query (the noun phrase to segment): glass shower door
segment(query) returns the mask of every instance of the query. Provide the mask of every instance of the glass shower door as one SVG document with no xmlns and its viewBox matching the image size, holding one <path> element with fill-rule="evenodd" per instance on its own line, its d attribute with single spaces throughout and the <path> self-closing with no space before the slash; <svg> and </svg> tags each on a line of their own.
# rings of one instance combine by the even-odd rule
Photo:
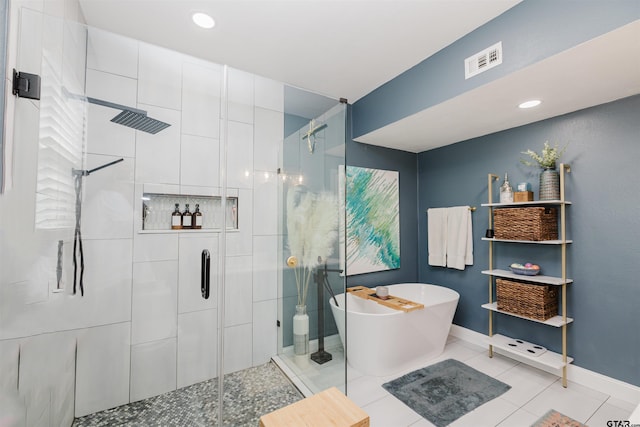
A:
<svg viewBox="0 0 640 427">
<path fill-rule="evenodd" d="M 285 112 L 285 136 L 280 174 L 280 202 L 282 235 L 279 262 L 282 268 L 279 302 L 280 325 L 278 355 L 297 381 L 314 393 L 335 385 L 345 392 L 346 365 L 344 347 L 337 332 L 336 322 L 342 315 L 333 312 L 330 303 L 334 295 L 344 293 L 346 280 L 342 270 L 341 221 L 344 192 L 339 188 L 344 184 L 340 178 L 340 171 L 345 163 L 346 105 L 318 95 L 305 93 L 297 89 L 287 88 L 285 102 L 291 109 Z M 300 108 L 301 102 L 306 109 Z"/>
</svg>

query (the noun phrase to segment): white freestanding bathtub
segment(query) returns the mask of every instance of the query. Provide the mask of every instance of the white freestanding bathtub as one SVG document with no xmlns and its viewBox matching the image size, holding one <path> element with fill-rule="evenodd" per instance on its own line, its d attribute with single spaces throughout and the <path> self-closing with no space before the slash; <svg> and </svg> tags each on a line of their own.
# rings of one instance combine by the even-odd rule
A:
<svg viewBox="0 0 640 427">
<path fill-rule="evenodd" d="M 342 343 L 345 348 L 349 365 L 365 375 L 382 376 L 393 374 L 403 370 L 418 362 L 431 360 L 441 354 L 444 349 L 460 295 L 451 289 L 435 285 L 416 283 L 387 285 L 390 295 L 424 304 L 424 308 L 408 312 L 392 309 L 371 300 L 366 300 L 348 293 L 346 303 L 348 314 L 347 319 L 348 337 L 345 346 L 345 294 L 336 295 L 339 307 L 330 298 L 330 305 Z"/>
</svg>

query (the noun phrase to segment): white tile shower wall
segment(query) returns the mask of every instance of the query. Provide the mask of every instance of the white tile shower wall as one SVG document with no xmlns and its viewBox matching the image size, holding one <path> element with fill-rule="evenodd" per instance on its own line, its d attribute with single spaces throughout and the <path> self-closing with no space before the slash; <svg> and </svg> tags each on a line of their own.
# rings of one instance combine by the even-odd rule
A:
<svg viewBox="0 0 640 427">
<path fill-rule="evenodd" d="M 218 331 L 217 310 L 209 309 L 178 315 L 177 362 L 177 388 L 184 387 L 213 378 L 217 376 L 217 355 Z"/>
<path fill-rule="evenodd" d="M 277 196 L 278 178 L 277 174 L 272 171 L 255 171 L 254 180 L 254 194 L 253 235 L 273 235 L 277 234 L 278 220 L 278 200 Z"/>
<path fill-rule="evenodd" d="M 119 111 L 108 107 L 92 104 L 87 104 L 88 112 L 87 134 L 86 149 L 88 153 L 128 157 L 133 157 L 135 153 L 135 130 L 109 121 L 119 113 Z M 87 70 L 86 91 L 87 96 L 132 107 L 136 107 L 136 96 L 137 80 L 105 72 L 90 69 Z"/>
<path fill-rule="evenodd" d="M 282 112 L 274 111 L 256 107 L 255 112 L 255 127 L 254 132 L 255 136 L 254 147 L 254 169 L 262 171 L 276 172 L 278 165 L 278 158 L 284 137 L 284 115 Z"/>
<path fill-rule="evenodd" d="M 18 390 L 20 395 L 25 397 L 26 407 L 26 425 L 60 425 L 60 421 L 69 419 L 69 411 L 73 406 L 73 401 L 66 398 L 72 392 L 75 379 L 75 368 L 76 346 L 75 331 L 38 335 L 26 338 L 21 343 L 19 378 Z"/>
<path fill-rule="evenodd" d="M 229 255 L 226 260 L 225 297 L 224 312 L 225 310 L 225 327 L 228 327 L 245 324 L 251 324 L 252 320 L 252 272 L 249 267 L 252 265 L 252 256 L 229 257 Z"/>
<path fill-rule="evenodd" d="M 19 376 L 18 369 L 20 345 L 20 340 L 16 339 L 12 340 L 0 340 L 0 371 L 2 374 L 0 377 L 0 393 L 12 393 L 17 394 L 18 390 L 18 380 Z"/>
<path fill-rule="evenodd" d="M 133 263 L 141 262 L 156 261 L 177 260 L 179 255 L 178 234 L 144 234 L 134 233 L 134 246 Z"/>
<path fill-rule="evenodd" d="M 177 359 L 176 350 L 176 338 L 155 341 L 131 346 L 131 372 L 130 399 L 132 402 L 144 399 L 168 392 L 172 390 L 176 389 L 176 363 Z"/>
<path fill-rule="evenodd" d="M 201 61 L 196 63 L 184 62 L 182 80 L 182 134 L 219 139 L 220 115 L 220 100 L 222 76 L 222 66 Z M 213 160 L 211 164 L 219 164 Z"/>
<path fill-rule="evenodd" d="M 239 232 L 228 232 L 226 235 L 226 253 L 228 257 L 247 255 L 252 255 L 253 222 L 252 218 L 253 214 L 253 200 L 252 195 L 253 191 L 249 189 L 240 189 L 238 192 L 238 220 Z"/>
<path fill-rule="evenodd" d="M 87 240 L 83 242 L 85 263 L 84 287 L 85 292 L 82 298 L 79 293 L 74 297 L 62 294 L 53 294 L 56 300 L 50 301 L 51 308 L 50 321 L 58 330 L 82 327 L 90 327 L 123 322 L 131 320 L 132 267 L 131 259 L 132 255 L 132 239 L 107 239 L 105 240 Z M 65 289 L 69 290 L 72 286 L 71 281 Z M 71 245 L 67 245 L 67 251 L 71 252 Z M 71 268 L 71 263 L 66 263 L 67 268 Z"/>
<path fill-rule="evenodd" d="M 216 310 L 206 302 L 203 309 L 180 294 L 190 286 L 178 287 L 182 246 L 195 235 L 138 233 L 143 184 L 162 184 L 173 189 L 220 185 L 212 179 L 219 176 L 217 146 L 202 155 L 203 138 L 218 145 L 221 67 L 144 45 L 142 57 L 138 60 L 138 42 L 90 28 L 87 50 L 87 92 L 91 96 L 144 109 L 152 116 L 172 125 L 155 136 L 136 132 L 108 121 L 118 112 L 96 105 L 88 105 L 88 167 L 99 160 L 126 157 L 125 162 L 95 173 L 85 181 L 84 225 L 87 294 L 73 297 L 68 293 L 50 294 L 49 271 L 41 277 L 32 273 L 51 270 L 52 235 L 36 235 L 32 232 L 37 142 L 38 103 L 22 99 L 17 105 L 14 163 L 22 166 L 13 173 L 19 189 L 1 196 L 4 265 L 11 265 L 12 282 L 7 282 L 3 268 L 0 307 L 0 339 L 29 336 L 62 328 L 79 328 L 75 415 L 80 416 L 172 389 L 211 376 L 210 359 L 192 353 L 189 347 L 205 345 L 215 355 Z M 261 184 L 260 211 L 254 211 L 254 175 L 277 169 L 278 126 L 282 127 L 283 87 L 280 83 L 235 70 L 229 70 L 229 189 L 239 194 L 239 231 L 226 234 L 232 303 L 225 348 L 226 372 L 233 372 L 262 362 L 275 353 L 275 339 L 268 339 L 273 318 L 255 318 L 264 315 L 275 316 L 276 279 L 268 266 L 277 250 L 277 239 L 267 217 L 272 218 L 269 196 L 261 193 L 278 190 Z M 28 56 L 42 41 L 41 15 L 33 14 L 24 18 L 34 29 L 21 38 L 21 70 L 40 72 L 41 55 Z M 40 392 L 34 390 L 29 420 L 48 418 L 66 419 L 66 399 L 52 400 L 52 407 L 39 406 Z M 254 223 L 258 250 L 263 251 L 261 274 L 253 276 Z M 120 218 L 122 206 L 133 203 L 133 220 Z M 64 64 L 78 74 L 78 58 L 65 56 Z M 135 170 L 134 192 L 122 178 Z M 19 248 L 4 247 L 5 236 L 20 244 Z M 76 43 L 83 35 L 70 29 L 68 35 Z M 11 214 L 13 206 L 21 206 L 21 216 Z M 65 254 L 65 270 L 70 267 L 69 250 Z M 210 176 L 201 179 L 198 172 L 204 168 Z M 212 249 L 217 248 L 216 238 L 211 238 Z M 8 226 L 15 219 L 19 227 Z M 152 310 L 160 306 L 162 315 Z M 254 131 L 254 115 L 258 122 Z"/>
<path fill-rule="evenodd" d="M 143 183 L 179 184 L 180 174 L 180 111 L 168 109 L 139 103 L 138 108 L 148 111 L 148 116 L 172 125 L 156 134 L 150 134 L 143 132 L 136 132 L 136 183 Z"/>
<path fill-rule="evenodd" d="M 131 343 L 136 344 L 176 337 L 177 321 L 177 295 L 178 265 L 177 261 L 158 261 L 156 262 L 134 263 L 133 270 L 132 315 L 132 332 Z"/>
<path fill-rule="evenodd" d="M 228 126 L 227 166 L 227 186 L 231 188 L 252 188 L 253 178 L 253 135 L 254 129 L 252 124 L 229 121 Z"/>
<path fill-rule="evenodd" d="M 82 208 L 82 231 L 84 239 L 116 239 L 120 238 L 131 239 L 133 231 L 133 219 L 132 214 L 134 202 L 134 162 L 132 158 L 125 158 L 124 161 L 100 170 L 84 178 Z M 119 159 L 118 157 L 88 154 L 85 167 L 89 170 Z"/>
<path fill-rule="evenodd" d="M 228 108 L 229 120 L 249 124 L 253 124 L 254 120 L 254 75 L 236 69 L 228 68 Z"/>
<path fill-rule="evenodd" d="M 284 112 L 284 84 L 280 82 L 259 76 L 254 76 L 255 94 L 255 105 L 256 109 L 264 109 L 282 113 Z"/>
<path fill-rule="evenodd" d="M 256 302 L 271 300 L 275 300 L 277 296 L 278 271 L 277 266 L 278 253 L 273 249 L 277 247 L 278 241 L 277 235 L 272 236 L 254 236 L 253 241 L 253 266 L 252 270 L 253 278 L 253 301 Z"/>
<path fill-rule="evenodd" d="M 225 327 L 224 332 L 224 373 L 230 373 L 235 372 L 252 366 L 252 324 L 248 323 L 242 325 Z"/>
<path fill-rule="evenodd" d="M 87 68 L 102 71 L 121 76 L 138 79 L 138 42 L 134 40 L 98 29 L 89 26 L 88 31 L 87 60 Z M 132 95 L 136 96 L 136 91 Z"/>
<path fill-rule="evenodd" d="M 78 333 L 77 342 L 77 358 L 75 415 L 79 417 L 102 410 L 122 405 L 129 402 L 129 390 L 131 343 L 130 336 L 131 322 L 124 322 L 99 327 L 84 329 Z"/>
<path fill-rule="evenodd" d="M 253 319 L 261 319 L 253 324 L 253 365 L 256 366 L 268 362 L 272 356 L 277 353 L 277 299 L 258 302 L 253 303 Z"/>
<path fill-rule="evenodd" d="M 182 137 L 180 163 L 180 181 L 182 185 L 217 187 L 219 186 L 219 177 L 218 168 L 211 165 L 219 165 L 219 158 L 220 144 L 218 139 L 183 134 Z"/>
<path fill-rule="evenodd" d="M 176 110 L 181 110 L 182 76 L 182 63 L 184 56 L 176 52 L 143 43 L 139 43 L 138 96 L 138 103 L 145 104 Z"/>
</svg>

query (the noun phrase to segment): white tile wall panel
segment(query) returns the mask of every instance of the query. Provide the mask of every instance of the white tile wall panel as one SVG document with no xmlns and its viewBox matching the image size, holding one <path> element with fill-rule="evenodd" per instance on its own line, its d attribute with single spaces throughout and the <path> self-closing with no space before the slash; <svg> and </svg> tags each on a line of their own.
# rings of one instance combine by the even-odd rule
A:
<svg viewBox="0 0 640 427">
<path fill-rule="evenodd" d="M 254 198 L 253 211 L 253 235 L 273 235 L 277 234 L 278 228 L 278 176 L 274 172 L 256 171 L 254 178 L 254 189 L 253 194 Z"/>
<path fill-rule="evenodd" d="M 280 82 L 259 76 L 254 76 L 255 92 L 255 106 L 261 108 L 279 112 L 284 112 L 284 84 Z"/>
<path fill-rule="evenodd" d="M 177 110 L 181 110 L 182 84 L 182 63 L 183 55 L 173 51 L 143 43 L 139 43 L 138 96 L 138 103 L 152 105 L 169 109 Z"/>
<path fill-rule="evenodd" d="M 280 151 L 284 137 L 284 114 L 280 112 L 269 110 L 262 108 L 255 108 L 254 140 L 254 170 L 275 172 L 278 167 L 278 162 Z"/>
<path fill-rule="evenodd" d="M 19 374 L 18 370 L 19 364 L 20 339 L 14 339 L 12 340 L 0 340 L 0 371 L 2 374 L 0 377 L 0 392 L 7 394 L 12 392 L 17 394 L 18 388 L 18 382 Z"/>
<path fill-rule="evenodd" d="M 220 139 L 219 130 L 220 105 L 221 101 L 222 67 L 212 64 L 207 65 L 185 62 L 183 66 L 182 83 L 182 132 L 186 134 L 217 139 Z"/>
<path fill-rule="evenodd" d="M 232 373 L 252 366 L 252 325 L 250 323 L 241 325 L 228 327 L 224 328 L 224 369 L 225 373 Z"/>
<path fill-rule="evenodd" d="M 195 312 L 180 314 L 178 318 L 177 359 L 177 388 L 185 387 L 217 376 L 217 356 L 218 340 L 217 333 L 218 329 L 217 310 L 210 309 Z"/>
<path fill-rule="evenodd" d="M 85 329 L 78 332 L 77 341 L 77 358 L 75 416 L 78 417 L 125 404 L 129 402 L 130 347 L 130 331 L 131 325 L 128 321 L 122 323 L 114 324 Z"/>
<path fill-rule="evenodd" d="M 225 313 L 225 327 L 238 325 L 252 322 L 252 303 L 253 299 L 252 294 L 252 280 L 253 276 L 251 271 L 252 261 L 252 256 L 242 256 L 238 257 L 226 257 Z"/>
<path fill-rule="evenodd" d="M 67 413 L 74 403 L 66 398 L 71 390 L 75 379 L 75 368 L 76 346 L 75 332 L 57 332 L 57 333 L 37 335 L 21 340 L 18 391 L 19 395 L 23 397 L 26 408 L 26 425 L 49 425 L 50 418 L 61 419 Z"/>
<path fill-rule="evenodd" d="M 133 219 L 132 212 L 134 208 L 134 160 L 129 157 L 120 162 L 95 172 L 84 178 L 83 188 L 84 192 L 81 209 L 82 227 L 82 233 L 83 239 L 105 239 L 132 238 L 133 228 Z M 113 161 L 118 160 L 118 157 L 98 155 L 87 155 L 86 166 L 88 170 L 95 168 Z"/>
<path fill-rule="evenodd" d="M 109 107 L 88 103 L 87 108 L 88 115 L 86 149 L 87 153 L 104 154 L 127 157 L 133 157 L 135 153 L 135 131 L 128 127 L 113 123 L 111 119 L 121 111 Z M 86 95 L 90 97 L 135 108 L 136 102 L 137 80 L 105 72 L 88 69 L 86 80 Z"/>
<path fill-rule="evenodd" d="M 179 184 L 180 170 L 180 112 L 144 104 L 138 104 L 138 108 L 147 111 L 149 117 L 172 125 L 155 134 L 151 134 L 136 130 L 136 183 L 143 183 L 174 184 Z"/>
<path fill-rule="evenodd" d="M 238 231 L 231 231 L 227 233 L 226 250 L 227 256 L 234 256 L 251 255 L 253 251 L 252 248 L 253 238 L 253 205 L 252 190 L 246 189 L 240 189 L 238 193 L 238 221 L 239 227 Z"/>
<path fill-rule="evenodd" d="M 72 278 L 66 285 L 66 294 L 55 294 L 57 310 L 53 307 L 50 317 L 52 322 L 62 329 L 97 326 L 107 324 L 131 321 L 132 258 L 132 239 L 109 239 L 107 240 L 87 240 L 83 242 L 85 264 L 84 285 L 84 296 L 80 296 L 80 290 L 78 286 L 76 297 L 68 297 L 72 287 Z M 72 271 L 72 265 L 67 263 L 63 267 Z M 67 245 L 66 250 L 71 252 L 72 245 Z"/>
<path fill-rule="evenodd" d="M 254 367 L 268 362 L 277 352 L 277 299 L 272 300 L 257 302 L 253 303 L 253 319 L 255 319 L 253 323 L 253 340 L 252 344 L 253 358 L 252 363 Z"/>
<path fill-rule="evenodd" d="M 277 298 L 278 262 L 278 254 L 277 250 L 278 244 L 278 236 L 253 236 L 253 266 L 252 270 L 253 278 L 253 302 L 271 300 Z"/>
<path fill-rule="evenodd" d="M 228 108 L 229 120 L 251 124 L 253 123 L 254 107 L 254 76 L 249 73 L 235 69 L 229 67 L 228 72 Z"/>
<path fill-rule="evenodd" d="M 227 169 L 227 186 L 234 188 L 251 188 L 253 179 L 253 126 L 249 124 L 230 121 L 228 125 Z"/>
<path fill-rule="evenodd" d="M 133 262 L 163 261 L 170 260 L 177 260 L 179 251 L 178 240 L 178 234 L 141 234 L 136 232 L 134 235 L 134 247 Z"/>
<path fill-rule="evenodd" d="M 134 263 L 133 270 L 132 315 L 132 344 L 136 344 L 160 340 L 176 336 L 177 322 L 177 297 L 178 265 L 177 261 L 160 261 L 154 262 Z"/>
<path fill-rule="evenodd" d="M 129 38 L 104 31 L 93 27 L 88 27 L 88 34 L 87 57 L 87 68 L 106 72 L 136 79 L 138 76 L 138 42 Z"/>
<path fill-rule="evenodd" d="M 132 402 L 144 399 L 168 392 L 176 388 L 176 338 L 155 341 L 131 346 L 131 376 L 130 399 Z"/>
<path fill-rule="evenodd" d="M 182 134 L 180 165 L 180 181 L 181 185 L 194 186 L 202 186 L 215 187 L 219 186 L 219 172 L 220 142 L 216 139 Z"/>
</svg>

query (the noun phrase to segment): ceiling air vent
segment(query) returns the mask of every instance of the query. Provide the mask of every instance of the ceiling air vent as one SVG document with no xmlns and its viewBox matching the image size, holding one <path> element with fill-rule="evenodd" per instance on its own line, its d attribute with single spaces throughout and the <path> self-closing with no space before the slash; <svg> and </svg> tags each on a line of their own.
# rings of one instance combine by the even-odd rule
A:
<svg viewBox="0 0 640 427">
<path fill-rule="evenodd" d="M 494 67 L 502 63 L 502 43 L 500 42 L 484 50 L 465 59 L 465 79 L 467 79 Z"/>
</svg>

